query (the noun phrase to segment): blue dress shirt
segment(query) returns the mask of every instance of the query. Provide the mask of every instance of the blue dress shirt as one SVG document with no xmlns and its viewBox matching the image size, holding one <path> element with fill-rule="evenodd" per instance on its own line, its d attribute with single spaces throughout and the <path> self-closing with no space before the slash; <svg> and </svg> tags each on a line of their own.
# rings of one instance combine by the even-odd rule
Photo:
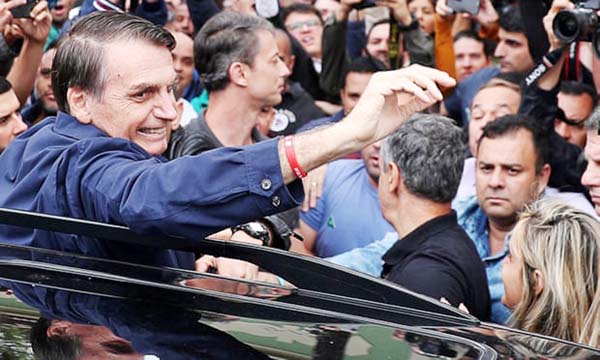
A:
<svg viewBox="0 0 600 360">
<path fill-rule="evenodd" d="M 297 181 L 287 186 L 283 182 L 277 148 L 276 139 L 241 148 L 220 148 L 201 155 L 185 157 L 168 162 L 164 157 L 151 156 L 138 145 L 128 140 L 110 137 L 95 126 L 83 124 L 65 113 L 59 113 L 57 117 L 47 118 L 18 137 L 0 156 L 0 207 L 19 209 L 125 225 L 137 232 L 158 235 L 162 234 L 192 238 L 202 238 L 223 228 L 282 211 L 298 205 L 303 195 L 301 182 Z M 0 242 L 32 246 L 160 266 L 171 266 L 192 269 L 194 258 L 190 253 L 130 245 L 79 236 L 5 226 L 0 226 Z"/>
</svg>

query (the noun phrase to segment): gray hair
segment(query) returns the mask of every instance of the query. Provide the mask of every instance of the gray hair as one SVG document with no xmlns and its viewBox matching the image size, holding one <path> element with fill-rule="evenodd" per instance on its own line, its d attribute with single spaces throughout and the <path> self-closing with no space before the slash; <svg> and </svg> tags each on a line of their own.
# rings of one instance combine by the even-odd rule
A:
<svg viewBox="0 0 600 360">
<path fill-rule="evenodd" d="M 69 88 L 77 87 L 92 94 L 98 98 L 102 95 L 106 79 L 104 49 L 107 43 L 123 40 L 144 40 L 172 51 L 175 45 L 175 40 L 171 34 L 160 26 L 155 25 L 148 21 L 133 15 L 110 11 L 112 12 L 95 12 L 79 19 L 59 42 L 52 69 L 52 87 L 60 111 L 68 112 L 67 92 Z"/>
<path fill-rule="evenodd" d="M 381 155 L 384 167 L 383 171 L 387 171 L 387 165 L 393 161 L 398 167 L 408 189 L 411 193 L 439 203 L 447 203 L 453 199 L 458 189 L 463 169 L 466 151 L 466 145 L 463 140 L 462 131 L 449 119 L 440 115 L 417 114 L 386 139 L 381 148 Z"/>
<path fill-rule="evenodd" d="M 600 130 L 600 106 L 597 106 L 589 116 L 585 123 L 585 126 L 587 130 L 597 131 Z"/>
<path fill-rule="evenodd" d="M 198 33 L 194 41 L 194 56 L 196 68 L 200 74 L 200 78 L 207 91 L 223 90 L 229 83 L 228 70 L 232 63 L 239 62 L 252 66 L 259 49 L 257 45 L 259 40 L 256 33 L 260 30 L 267 31 L 272 33 L 274 28 L 271 23 L 261 17 L 246 15 L 234 12 L 222 12 L 209 19 Z"/>
</svg>

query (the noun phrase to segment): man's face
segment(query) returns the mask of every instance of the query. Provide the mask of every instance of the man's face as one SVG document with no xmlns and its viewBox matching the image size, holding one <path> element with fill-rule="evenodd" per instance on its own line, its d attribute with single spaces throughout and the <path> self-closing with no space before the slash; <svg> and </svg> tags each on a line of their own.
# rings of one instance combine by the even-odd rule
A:
<svg viewBox="0 0 600 360">
<path fill-rule="evenodd" d="M 0 94 L 0 153 L 14 140 L 14 138 L 26 130 L 27 126 L 23 121 L 18 111 L 20 104 L 13 90 L 11 89 L 4 93 Z"/>
<path fill-rule="evenodd" d="M 471 117 L 468 128 L 469 148 L 472 154 L 476 154 L 477 150 L 477 142 L 481 136 L 484 127 L 490 122 L 501 116 L 512 114 L 517 114 L 519 107 L 521 98 L 519 93 L 514 90 L 504 86 L 495 86 L 480 90 L 474 98 L 471 107 Z"/>
<path fill-rule="evenodd" d="M 293 12 L 285 19 L 285 26 L 289 33 L 302 45 L 305 50 L 312 58 L 321 59 L 322 53 L 322 40 L 323 26 L 318 16 L 312 13 L 307 13 Z"/>
<path fill-rule="evenodd" d="M 588 94 L 575 95 L 559 92 L 558 97 L 558 107 L 562 109 L 567 119 L 577 123 L 579 125 L 574 125 L 568 124 L 563 121 L 556 119 L 554 125 L 555 131 L 569 142 L 582 148 L 585 146 L 586 140 L 586 132 L 584 125 L 586 119 L 592 111 L 594 106 L 592 97 Z"/>
<path fill-rule="evenodd" d="M 68 19 L 68 15 L 73 5 L 73 0 L 59 0 L 51 11 L 52 19 L 53 19 L 53 23 L 61 25 Z"/>
<path fill-rule="evenodd" d="M 380 173 L 380 162 L 379 164 L 381 140 L 377 142 L 366 147 L 360 152 L 365 165 L 366 170 L 369 177 L 374 185 L 378 184 Z"/>
<path fill-rule="evenodd" d="M 389 35 L 390 27 L 389 23 L 382 23 L 373 27 L 370 32 L 367 40 L 366 49 L 369 54 L 375 58 L 381 61 L 385 64 L 389 64 Z"/>
<path fill-rule="evenodd" d="M 600 216 L 600 136 L 597 131 L 591 130 L 587 132 L 587 141 L 585 147 L 585 156 L 587 160 L 587 168 L 582 176 L 581 183 L 589 189 L 591 199 L 594 205 L 596 213 Z"/>
<path fill-rule="evenodd" d="M 372 74 L 370 73 L 349 72 L 346 76 L 346 81 L 345 86 L 340 92 L 340 96 L 342 101 L 342 105 L 344 110 L 344 114 L 349 114 L 355 106 L 367 86 Z"/>
<path fill-rule="evenodd" d="M 276 38 L 276 42 L 279 53 L 280 56 L 289 71 L 289 75 L 286 76 L 286 80 L 292 73 L 295 61 L 295 57 L 292 52 L 290 40 L 287 36 L 283 34 L 277 33 Z"/>
<path fill-rule="evenodd" d="M 51 77 L 52 62 L 56 53 L 56 49 L 50 49 L 43 54 L 37 73 L 35 88 L 37 96 L 43 108 L 46 113 L 56 113 L 58 110 L 58 106 L 56 102 L 52 88 Z"/>
<path fill-rule="evenodd" d="M 433 33 L 434 29 L 435 11 L 433 4 L 430 0 L 413 0 L 408 3 L 408 8 L 411 13 L 415 15 L 419 23 L 419 29 L 423 32 L 429 34 Z"/>
<path fill-rule="evenodd" d="M 185 1 L 175 6 L 175 16 L 172 25 L 173 30 L 185 33 L 191 37 L 193 36 L 194 28 L 189 11 L 189 9 Z"/>
<path fill-rule="evenodd" d="M 151 155 L 160 155 L 166 150 L 171 131 L 172 122 L 177 120 L 177 112 L 174 91 L 177 75 L 174 70 L 171 53 L 167 48 L 142 40 L 137 41 L 118 41 L 106 44 L 104 48 L 104 69 L 106 76 L 103 93 L 100 97 L 84 92 L 85 104 L 82 111 L 78 105 L 69 103 L 72 114 L 82 122 L 90 122 L 112 137 L 127 139 L 140 146 Z"/>
<path fill-rule="evenodd" d="M 283 61 L 281 60 L 274 36 L 270 32 L 264 31 L 257 32 L 259 50 L 255 58 L 252 66 L 246 65 L 248 70 L 247 74 L 248 94 L 259 104 L 260 108 L 277 105 L 282 101 L 281 93 L 285 87 L 285 81 L 290 73 Z"/>
<path fill-rule="evenodd" d="M 529 51 L 527 37 L 523 33 L 513 32 L 508 32 L 501 28 L 500 28 L 498 33 L 499 41 L 494 54 L 495 57 L 499 58 L 500 72 L 525 72 L 531 69 L 535 65 Z"/>
<path fill-rule="evenodd" d="M 547 164 L 538 176 L 535 167 L 537 158 L 532 135 L 528 130 L 520 129 L 514 132 L 509 133 L 495 139 L 483 138 L 478 149 L 476 164 L 476 190 L 479 203 L 486 215 L 492 220 L 511 223 L 516 220 L 517 212 L 521 211 L 525 205 L 531 203 L 545 187 L 550 172 Z"/>
<path fill-rule="evenodd" d="M 454 42 L 455 64 L 457 79 L 458 82 L 462 81 L 463 79 L 472 74 L 489 65 L 489 60 L 485 53 L 483 43 L 471 38 L 464 37 Z"/>
<path fill-rule="evenodd" d="M 191 82 L 193 78 L 194 65 L 193 44 L 193 40 L 183 33 L 179 32 L 173 32 L 176 42 L 176 47 L 171 51 L 172 55 L 175 72 L 177 73 L 179 83 L 176 97 L 179 98 L 185 89 Z"/>
</svg>

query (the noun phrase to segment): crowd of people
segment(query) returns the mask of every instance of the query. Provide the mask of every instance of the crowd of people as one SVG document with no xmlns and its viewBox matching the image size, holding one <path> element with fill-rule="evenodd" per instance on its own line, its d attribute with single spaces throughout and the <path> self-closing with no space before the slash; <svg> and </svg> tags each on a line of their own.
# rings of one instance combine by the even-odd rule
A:
<svg viewBox="0 0 600 360">
<path fill-rule="evenodd" d="M 63 0 L 37 3 L 26 18 L 16 18 L 10 10 L 25 5 L 25 0 L 11 0 L 0 4 L 0 182 L 0 206 L 126 225 L 138 232 L 197 238 L 206 236 L 273 247 L 317 257 L 400 284 L 410 290 L 468 309 L 477 318 L 600 347 L 600 222 L 600 107 L 597 110 L 600 61 L 589 41 L 560 42 L 552 27 L 557 13 L 576 8 L 569 0 L 539 1 L 481 0 L 477 14 L 457 13 L 443 0 L 279 0 L 147 0 L 128 2 L 117 0 Z M 248 262 L 1 225 L 0 241 L 159 266 L 168 266 L 285 283 Z"/>
</svg>

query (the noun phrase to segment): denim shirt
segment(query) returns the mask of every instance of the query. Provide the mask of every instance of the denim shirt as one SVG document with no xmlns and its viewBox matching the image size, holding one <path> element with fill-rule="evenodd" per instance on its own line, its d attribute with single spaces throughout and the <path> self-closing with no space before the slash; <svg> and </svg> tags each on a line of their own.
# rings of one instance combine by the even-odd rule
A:
<svg viewBox="0 0 600 360">
<path fill-rule="evenodd" d="M 508 253 L 508 241 L 505 241 L 505 246 L 502 252 L 492 256 L 490 252 L 488 226 L 488 220 L 485 214 L 479 205 L 476 196 L 472 196 L 453 203 L 453 207 L 457 213 L 457 219 L 459 224 L 465 231 L 473 241 L 476 247 L 477 251 L 485 266 L 492 303 L 492 321 L 497 323 L 504 324 L 510 315 L 510 311 L 501 303 L 501 299 L 504 294 L 504 287 L 501 274 L 502 266 L 502 261 Z"/>
<path fill-rule="evenodd" d="M 500 253 L 493 256 L 490 255 L 488 227 L 486 217 L 479 205 L 476 196 L 472 196 L 453 203 L 453 207 L 457 214 L 458 223 L 475 244 L 477 251 L 485 266 L 492 305 L 492 321 L 501 324 L 505 324 L 511 312 L 501 303 L 501 299 L 504 294 L 504 288 L 501 275 L 502 261 L 508 252 L 508 244 L 506 240 L 504 250 Z M 393 245 L 398 239 L 397 233 L 387 233 L 383 239 L 374 242 L 365 247 L 359 248 L 325 259 L 340 265 L 375 276 L 379 277 L 383 269 L 383 262 L 382 257 Z"/>
</svg>

